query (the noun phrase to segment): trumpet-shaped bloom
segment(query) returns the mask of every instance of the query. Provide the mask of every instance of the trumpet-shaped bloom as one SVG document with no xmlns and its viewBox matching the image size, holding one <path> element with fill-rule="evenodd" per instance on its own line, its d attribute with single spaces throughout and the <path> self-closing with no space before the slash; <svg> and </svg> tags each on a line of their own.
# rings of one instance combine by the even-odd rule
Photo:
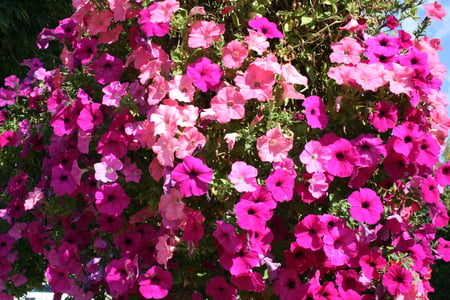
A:
<svg viewBox="0 0 450 300">
<path fill-rule="evenodd" d="M 293 148 L 293 142 L 292 138 L 288 138 L 282 133 L 281 129 L 277 127 L 269 130 L 266 134 L 258 138 L 256 146 L 258 150 L 258 155 L 262 161 L 267 162 L 280 162 L 287 158 L 288 152 Z"/>
<path fill-rule="evenodd" d="M 274 72 L 265 69 L 255 64 L 251 64 L 246 70 L 243 75 L 237 75 L 235 78 L 235 83 L 240 89 L 242 95 L 246 100 L 255 99 L 259 101 L 265 101 L 269 100 L 272 96 L 272 88 L 275 82 L 275 76 Z"/>
<path fill-rule="evenodd" d="M 253 166 L 249 165 L 242 161 L 238 161 L 233 163 L 231 173 L 227 176 L 234 185 L 235 189 L 239 192 L 251 192 L 256 190 L 257 186 L 256 178 L 259 171 Z"/>
<path fill-rule="evenodd" d="M 202 57 L 187 66 L 187 75 L 193 82 L 195 86 L 204 92 L 210 90 L 214 91 L 219 87 L 223 73 L 219 65 L 212 63 L 210 59 L 205 57 Z"/>
<path fill-rule="evenodd" d="M 284 35 L 279 31 L 275 23 L 274 23 L 270 21 L 265 17 L 261 17 L 255 16 L 253 19 L 249 20 L 248 25 L 253 29 L 264 34 L 267 38 L 278 38 L 283 39 Z"/>
<path fill-rule="evenodd" d="M 170 271 L 165 270 L 158 266 L 153 266 L 138 280 L 139 287 L 139 291 L 144 298 L 149 299 L 162 299 L 167 296 L 170 288 L 171 288 L 173 281 Z"/>
<path fill-rule="evenodd" d="M 225 68 L 240 68 L 243 62 L 244 62 L 248 55 L 249 50 L 240 42 L 235 40 L 229 42 L 226 46 L 222 48 L 222 62 Z"/>
<path fill-rule="evenodd" d="M 190 156 L 184 158 L 183 162 L 177 165 L 172 171 L 172 178 L 177 184 L 183 196 L 187 197 L 194 196 L 200 196 L 206 194 L 208 187 L 208 183 L 212 180 L 213 174 L 212 170 L 208 166 L 204 165 L 201 159 Z"/>
<path fill-rule="evenodd" d="M 227 123 L 233 119 L 243 119 L 245 112 L 245 105 L 246 101 L 241 94 L 241 93 L 231 86 L 226 86 L 228 87 L 221 88 L 213 98 L 211 101 L 211 107 L 216 114 L 217 121 L 220 123 Z"/>
<path fill-rule="evenodd" d="M 95 193 L 95 204 L 97 209 L 100 213 L 108 215 L 117 216 L 121 215 L 124 209 L 128 206 L 130 202 L 129 198 L 121 186 L 117 183 L 112 183 L 114 184 L 109 184 L 100 186 Z"/>
<path fill-rule="evenodd" d="M 191 27 L 188 40 L 188 46 L 192 48 L 209 48 L 213 42 L 217 42 L 220 38 L 225 32 L 225 25 L 221 24 L 217 25 L 214 21 L 202 21 L 197 22 Z"/>
<path fill-rule="evenodd" d="M 442 5 L 437 1 L 436 1 L 432 3 L 427 3 L 423 4 L 425 8 L 426 14 L 427 17 L 441 21 L 443 21 L 443 19 L 446 15 L 447 13 Z"/>
<path fill-rule="evenodd" d="M 354 191 L 347 199 L 351 206 L 350 211 L 352 218 L 360 222 L 365 222 L 369 224 L 376 224 L 380 219 L 384 211 L 384 208 L 379 197 L 376 192 L 368 188 L 362 188 L 358 191 Z"/>
<path fill-rule="evenodd" d="M 308 125 L 312 128 L 325 129 L 328 123 L 328 119 L 326 113 L 326 107 L 321 98 L 317 96 L 310 96 L 303 100 L 302 106 L 305 108 L 305 114 Z"/>
</svg>

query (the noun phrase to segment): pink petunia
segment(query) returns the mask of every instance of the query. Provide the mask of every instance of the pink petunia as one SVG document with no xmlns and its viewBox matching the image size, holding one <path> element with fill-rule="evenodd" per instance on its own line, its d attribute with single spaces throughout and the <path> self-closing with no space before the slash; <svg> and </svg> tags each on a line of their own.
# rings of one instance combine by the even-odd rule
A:
<svg viewBox="0 0 450 300">
<path fill-rule="evenodd" d="M 290 201 L 293 197 L 294 183 L 295 176 L 292 175 L 286 171 L 281 169 L 276 169 L 270 174 L 266 180 L 266 187 L 268 191 L 272 193 L 274 200 L 278 202 Z"/>
<path fill-rule="evenodd" d="M 252 192 L 256 190 L 257 186 L 256 178 L 259 171 L 253 166 L 249 165 L 242 161 L 237 161 L 232 164 L 232 169 L 228 177 L 235 188 L 239 192 Z"/>
<path fill-rule="evenodd" d="M 384 101 L 380 101 L 375 104 L 373 112 L 369 115 L 368 119 L 370 124 L 379 132 L 385 132 L 389 129 L 394 128 L 397 123 L 398 119 L 398 112 L 397 108 L 395 104 L 386 102 Z"/>
<path fill-rule="evenodd" d="M 294 234 L 298 245 L 304 248 L 310 249 L 314 251 L 321 249 L 323 246 L 323 242 L 322 237 L 326 232 L 326 228 L 317 215 L 307 215 L 301 221 L 297 223 L 294 230 Z"/>
<path fill-rule="evenodd" d="M 240 228 L 247 230 L 262 231 L 266 227 L 266 223 L 272 216 L 272 210 L 267 206 L 263 203 L 256 203 L 251 201 L 241 200 L 236 204 L 234 208 L 237 219 L 237 223 Z"/>
<path fill-rule="evenodd" d="M 327 144 L 331 153 L 331 157 L 327 164 L 326 169 L 329 173 L 335 176 L 342 177 L 347 177 L 351 175 L 359 159 L 359 156 L 357 152 L 349 141 L 343 138 L 338 137 L 334 134 L 327 134 L 321 139 L 325 142 L 321 142 Z"/>
<path fill-rule="evenodd" d="M 95 204 L 97 209 L 100 213 L 108 215 L 117 216 L 121 215 L 124 209 L 128 207 L 130 200 L 129 198 L 121 186 L 117 183 L 110 184 L 106 184 L 99 187 L 95 193 Z"/>
<path fill-rule="evenodd" d="M 205 57 L 202 57 L 187 66 L 187 75 L 193 82 L 195 86 L 204 92 L 210 90 L 214 91 L 219 87 L 223 73 L 219 65 L 212 63 L 210 59 Z"/>
<path fill-rule="evenodd" d="M 368 188 L 360 188 L 359 191 L 355 191 L 348 197 L 348 201 L 351 206 L 350 209 L 350 214 L 355 221 L 364 222 L 368 224 L 376 224 L 380 219 L 384 211 L 384 208 L 379 196 L 376 193 L 376 192 Z"/>
<path fill-rule="evenodd" d="M 244 62 L 248 55 L 249 50 L 244 46 L 244 44 L 236 40 L 234 40 L 229 42 L 226 46 L 222 48 L 222 62 L 224 67 L 229 68 L 240 68 L 243 62 Z"/>
<path fill-rule="evenodd" d="M 237 89 L 231 86 L 227 86 L 220 89 L 215 96 L 211 100 L 211 107 L 214 111 L 216 115 L 218 123 L 227 123 L 233 119 L 243 119 L 245 112 L 245 105 L 246 101 L 241 94 Z"/>
<path fill-rule="evenodd" d="M 436 1 L 432 3 L 427 3 L 423 4 L 425 8 L 426 14 L 427 17 L 441 21 L 443 21 L 443 19 L 446 15 L 447 13 L 442 5 L 437 1 Z"/>
<path fill-rule="evenodd" d="M 114 81 L 120 80 L 123 70 L 123 61 L 119 58 L 113 56 L 108 53 L 104 53 L 101 57 L 95 60 L 92 65 L 92 69 L 94 73 L 95 78 L 99 84 L 108 84 Z"/>
<path fill-rule="evenodd" d="M 360 62 L 362 51 L 363 53 L 363 48 L 357 40 L 351 37 L 345 37 L 339 41 L 332 44 L 330 48 L 334 51 L 330 55 L 330 61 L 333 63 L 338 63 L 351 64 L 355 65 Z"/>
<path fill-rule="evenodd" d="M 267 131 L 266 135 L 264 135 L 258 138 L 256 148 L 257 146 L 258 154 L 259 158 L 264 162 L 280 162 L 287 158 L 288 152 L 292 149 L 293 145 L 293 139 L 290 137 L 286 137 L 282 132 L 280 128 L 276 127 Z"/>
<path fill-rule="evenodd" d="M 270 21 L 265 17 L 261 17 L 255 16 L 253 19 L 249 20 L 248 25 L 253 29 L 264 34 L 267 38 L 278 38 L 283 39 L 284 35 L 279 31 L 275 23 L 274 23 Z"/>
<path fill-rule="evenodd" d="M 412 285 L 413 277 L 410 271 L 398 265 L 393 265 L 388 268 L 386 273 L 383 275 L 382 280 L 383 285 L 387 290 L 390 294 L 396 296 L 408 292 Z"/>
<path fill-rule="evenodd" d="M 253 62 L 246 70 L 243 75 L 236 75 L 235 80 L 236 85 L 240 88 L 240 91 L 245 100 L 256 99 L 259 101 L 265 101 L 269 100 L 272 96 L 272 89 L 275 82 L 275 75 L 273 71 L 267 70 L 258 65 Z"/>
<path fill-rule="evenodd" d="M 214 21 L 206 21 L 202 20 L 195 23 L 190 29 L 188 40 L 188 46 L 191 48 L 209 48 L 213 42 L 217 42 L 220 38 L 225 32 L 225 25 L 221 24 L 217 25 Z"/>
<path fill-rule="evenodd" d="M 214 299 L 236 299 L 237 293 L 237 288 L 232 285 L 228 283 L 224 277 L 219 276 L 215 276 L 211 278 L 210 279 L 206 287 L 206 294 Z"/>
<path fill-rule="evenodd" d="M 245 41 L 247 44 L 249 49 L 254 51 L 258 53 L 256 54 L 262 55 L 267 49 L 270 45 L 270 44 L 267 40 L 266 36 L 261 32 L 256 31 L 254 30 L 248 29 L 249 35 L 245 37 Z"/>
<path fill-rule="evenodd" d="M 181 102 L 192 102 L 195 90 L 193 86 L 192 81 L 187 75 L 183 74 L 184 75 L 175 75 L 173 79 L 168 83 L 169 87 L 169 97 L 174 100 L 177 100 Z"/>
<path fill-rule="evenodd" d="M 122 162 L 113 155 L 111 154 L 110 154 L 103 157 L 102 156 L 101 162 L 97 163 L 94 164 L 95 174 L 95 179 L 101 181 L 105 183 L 109 182 L 113 182 L 117 180 L 118 176 L 117 171 L 122 169 L 124 167 L 123 166 Z"/>
<path fill-rule="evenodd" d="M 302 106 L 305 108 L 305 114 L 308 125 L 312 128 L 325 129 L 328 123 L 328 118 L 326 114 L 326 107 L 322 100 L 319 96 L 310 96 L 303 100 Z"/>
<path fill-rule="evenodd" d="M 144 298 L 149 299 L 162 299 L 168 295 L 169 290 L 172 286 L 173 282 L 172 275 L 169 271 L 165 270 L 158 266 L 153 266 L 144 273 L 138 281 L 139 287 L 139 291 Z"/>
<path fill-rule="evenodd" d="M 204 165 L 201 159 L 190 156 L 184 158 L 183 162 L 178 164 L 172 171 L 172 180 L 174 180 L 179 188 L 182 195 L 186 197 L 195 196 L 200 196 L 206 194 L 208 187 L 208 183 L 212 180 L 213 174 L 212 170 L 208 166 Z"/>
<path fill-rule="evenodd" d="M 312 140 L 305 144 L 304 149 L 299 156 L 300 161 L 305 164 L 306 170 L 309 173 L 321 172 L 325 172 L 325 167 L 329 159 L 331 159 L 331 152 L 328 147 L 323 146 L 320 142 Z"/>
</svg>

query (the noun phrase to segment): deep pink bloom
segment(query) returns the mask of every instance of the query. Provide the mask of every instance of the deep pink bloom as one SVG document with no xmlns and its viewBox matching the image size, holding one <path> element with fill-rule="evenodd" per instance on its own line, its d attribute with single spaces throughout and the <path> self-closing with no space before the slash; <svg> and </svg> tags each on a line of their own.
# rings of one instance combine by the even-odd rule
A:
<svg viewBox="0 0 450 300">
<path fill-rule="evenodd" d="M 246 230 L 262 231 L 266 227 L 266 223 L 272 216 L 272 210 L 267 206 L 263 203 L 256 203 L 251 201 L 241 200 L 236 204 L 234 208 L 237 219 L 238 226 Z"/>
<path fill-rule="evenodd" d="M 447 162 L 439 167 L 436 172 L 435 177 L 436 180 L 438 184 L 439 184 L 442 186 L 450 185 L 450 162 Z"/>
<path fill-rule="evenodd" d="M 415 123 L 407 121 L 395 127 L 392 132 L 393 136 L 389 140 L 388 142 L 396 152 L 408 157 L 413 150 L 416 144 L 422 137 L 424 133 L 421 131 L 419 126 Z"/>
<path fill-rule="evenodd" d="M 92 131 L 94 127 L 103 123 L 103 115 L 100 109 L 101 105 L 100 103 L 92 103 L 85 105 L 81 110 L 77 119 L 77 123 L 78 127 L 84 131 L 88 132 L 92 132 Z"/>
<path fill-rule="evenodd" d="M 255 191 L 249 192 L 244 193 L 240 198 L 240 200 L 251 201 L 257 203 L 263 203 L 268 207 L 272 209 L 276 208 L 277 204 L 272 195 L 265 187 L 258 185 L 257 185 Z"/>
<path fill-rule="evenodd" d="M 299 278 L 297 273 L 291 269 L 278 269 L 278 275 L 274 284 L 274 294 L 279 296 L 283 300 L 305 299 L 307 287 L 302 285 Z"/>
<path fill-rule="evenodd" d="M 0 234 L 0 257 L 6 257 L 12 251 L 15 241 L 9 234 L 5 233 L 4 234 Z"/>
<path fill-rule="evenodd" d="M 285 260 L 287 268 L 295 270 L 297 273 L 302 274 L 307 272 L 311 268 L 321 263 L 321 262 L 316 254 L 317 252 L 311 250 L 300 246 L 296 242 L 292 242 L 290 245 L 289 250 L 284 250 L 283 253 Z"/>
<path fill-rule="evenodd" d="M 205 57 L 202 57 L 187 66 L 187 76 L 193 81 L 194 85 L 202 91 L 207 92 L 208 90 L 215 91 L 219 87 L 223 73 L 219 65 L 212 63 L 210 59 Z"/>
<path fill-rule="evenodd" d="M 72 174 L 70 169 L 67 169 L 60 166 L 55 166 L 52 170 L 51 185 L 56 195 L 60 196 L 65 194 L 70 195 L 75 192 L 78 186 Z"/>
<path fill-rule="evenodd" d="M 237 293 L 237 288 L 232 285 L 228 283 L 227 282 L 225 278 L 220 276 L 215 276 L 211 278 L 210 279 L 206 287 L 206 294 L 211 297 L 215 300 L 232 300 L 236 299 Z"/>
<path fill-rule="evenodd" d="M 237 237 L 234 226 L 230 224 L 228 224 L 223 221 L 216 221 L 217 227 L 212 235 L 219 243 L 223 248 L 223 250 L 229 253 L 235 253 L 239 252 L 243 245 L 242 240 Z"/>
<path fill-rule="evenodd" d="M 304 219 L 297 223 L 295 227 L 294 232 L 296 239 L 298 245 L 304 248 L 310 249 L 314 251 L 321 249 L 323 246 L 323 242 L 322 237 L 326 232 L 326 228 L 317 215 L 311 215 L 307 215 Z"/>
<path fill-rule="evenodd" d="M 411 272 L 404 268 L 398 265 L 393 265 L 388 268 L 386 273 L 383 275 L 382 280 L 383 285 L 391 295 L 399 295 L 408 292 L 411 287 L 413 279 Z"/>
<path fill-rule="evenodd" d="M 444 238 L 440 237 L 438 240 L 438 245 L 436 249 L 436 250 L 440 256 L 445 262 L 449 262 L 450 260 L 450 241 L 445 240 Z"/>
<path fill-rule="evenodd" d="M 334 266 L 340 266 L 348 264 L 349 260 L 354 257 L 357 251 L 357 239 L 355 231 L 343 225 L 341 225 L 329 230 L 324 234 L 323 239 L 324 244 L 323 249 L 330 262 Z"/>
<path fill-rule="evenodd" d="M 348 197 L 348 201 L 351 206 L 350 211 L 352 218 L 360 222 L 365 222 L 369 224 L 376 224 L 379 220 L 384 211 L 384 208 L 379 196 L 376 193 L 376 192 L 368 188 L 360 188 L 359 191 L 355 191 Z"/>
<path fill-rule="evenodd" d="M 394 128 L 397 123 L 398 119 L 398 112 L 397 108 L 395 104 L 386 102 L 385 101 L 381 101 L 376 103 L 374 107 L 374 111 L 368 117 L 370 124 L 378 130 L 378 132 L 385 132 L 389 129 Z"/>
<path fill-rule="evenodd" d="M 294 182 L 295 177 L 288 172 L 284 170 L 280 169 L 276 169 L 270 174 L 266 180 L 266 187 L 268 191 L 272 193 L 273 199 L 278 202 L 290 201 L 293 198 Z"/>
<path fill-rule="evenodd" d="M 105 268 L 105 272 L 106 274 L 105 279 L 108 286 L 110 295 L 115 298 L 128 293 L 128 290 L 134 286 L 138 270 L 137 262 L 133 262 L 133 261 L 126 257 L 121 257 L 123 258 L 111 260 Z"/>
<path fill-rule="evenodd" d="M 382 254 L 381 250 L 378 248 L 372 248 L 368 253 L 361 256 L 359 260 L 359 264 L 362 272 L 367 278 L 375 280 L 379 280 L 381 276 L 380 272 L 386 265 L 386 261 Z"/>
<path fill-rule="evenodd" d="M 73 279 L 69 278 L 69 272 L 67 268 L 58 266 L 48 265 L 45 272 L 45 276 L 53 292 L 58 293 L 63 293 L 69 291 L 75 284 Z"/>
<path fill-rule="evenodd" d="M 386 21 L 385 25 L 386 25 L 389 29 L 394 30 L 399 26 L 399 22 L 396 17 L 392 15 L 388 15 Z"/>
<path fill-rule="evenodd" d="M 103 84 L 108 84 L 114 81 L 119 81 L 121 77 L 123 70 L 123 61 L 119 58 L 113 56 L 108 53 L 104 53 L 101 57 L 95 60 L 92 65 L 92 69 L 94 73 L 96 79 L 98 83 Z"/>
<path fill-rule="evenodd" d="M 276 24 L 270 21 L 265 17 L 261 17 L 255 16 L 253 19 L 249 20 L 248 25 L 255 30 L 262 33 L 268 38 L 278 38 L 283 39 L 284 35 L 279 31 Z"/>
<path fill-rule="evenodd" d="M 109 215 L 117 216 L 121 215 L 124 209 L 128 207 L 130 200 L 129 198 L 121 186 L 118 183 L 106 184 L 99 187 L 95 193 L 95 202 L 98 212 Z"/>
<path fill-rule="evenodd" d="M 264 291 L 266 287 L 264 280 L 260 273 L 256 272 L 247 272 L 249 273 L 244 273 L 236 275 L 232 275 L 231 278 L 231 282 L 241 291 L 251 291 L 255 292 L 260 293 Z"/>
<path fill-rule="evenodd" d="M 382 140 L 372 134 L 361 134 L 356 138 L 350 141 L 355 147 L 359 154 L 359 159 L 358 166 L 369 167 L 373 166 L 379 163 L 382 157 L 386 157 L 386 150 Z"/>
<path fill-rule="evenodd" d="M 343 138 L 338 137 L 333 134 L 327 134 L 321 139 L 323 140 L 322 144 L 328 144 L 328 149 L 329 147 L 331 153 L 331 157 L 327 164 L 326 169 L 330 174 L 340 177 L 347 177 L 351 175 L 359 159 L 359 156 L 357 152 L 349 141 Z"/>
<path fill-rule="evenodd" d="M 75 49 L 73 53 L 74 57 L 80 61 L 81 63 L 85 65 L 92 61 L 92 59 L 96 57 L 97 53 L 97 47 L 98 43 L 97 39 L 93 38 L 83 38 L 76 43 L 76 45 Z"/>
<path fill-rule="evenodd" d="M 183 162 L 178 164 L 172 171 L 171 175 L 173 180 L 176 182 L 183 196 L 187 197 L 194 196 L 200 196 L 206 194 L 208 187 L 208 183 L 212 180 L 213 174 L 212 170 L 208 166 L 204 165 L 201 159 L 190 156 L 186 156 L 183 160 Z"/>
<path fill-rule="evenodd" d="M 322 100 L 319 96 L 310 96 L 305 98 L 302 104 L 305 109 L 305 113 L 308 125 L 312 128 L 325 129 L 328 123 L 328 118 L 326 114 L 326 107 Z"/>
<path fill-rule="evenodd" d="M 138 282 L 139 286 L 139 291 L 144 298 L 149 299 L 153 298 L 156 299 L 161 299 L 167 296 L 173 282 L 172 275 L 170 272 L 165 270 L 158 266 L 153 266 L 140 278 Z"/>
</svg>

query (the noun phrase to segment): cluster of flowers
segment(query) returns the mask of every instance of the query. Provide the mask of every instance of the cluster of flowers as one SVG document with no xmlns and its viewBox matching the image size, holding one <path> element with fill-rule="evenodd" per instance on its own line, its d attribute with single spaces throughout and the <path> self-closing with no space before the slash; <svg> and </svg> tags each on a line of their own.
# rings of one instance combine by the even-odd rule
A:
<svg viewBox="0 0 450 300">
<path fill-rule="evenodd" d="M 176 0 L 154 1 L 147 7 L 137 0 L 109 0 L 99 4 L 95 1 L 74 1 L 75 13 L 53 29 L 44 29 L 38 37 L 38 46 L 45 49 L 53 39 L 63 43 L 62 68 L 47 71 L 37 58 L 23 62 L 30 70 L 23 80 L 11 75 L 0 90 L 0 123 L 8 124 L 8 109 L 22 102 L 41 117 L 21 120 L 14 128 L 1 129 L 0 148 L 17 148 L 26 162 L 32 153 L 44 153 L 39 171 L 21 165 L 4 190 L 7 207 L 0 209 L 0 217 L 8 223 L 8 231 L 0 233 L 0 291 L 11 281 L 16 288 L 27 283 L 27 271 L 13 268 L 19 256 L 18 240 L 27 240 L 34 252 L 46 258 L 45 278 L 55 293 L 67 293 L 77 299 L 90 299 L 105 292 L 115 299 L 159 299 L 179 293 L 197 298 L 236 299 L 240 293 L 272 293 L 282 299 L 383 299 L 391 295 L 397 299 L 427 299 L 431 267 L 436 258 L 450 260 L 450 242 L 440 238 L 435 244 L 435 229 L 448 224 L 447 210 L 439 195 L 450 182 L 450 163 L 440 164 L 438 159 L 450 126 L 445 97 L 439 90 L 445 71 L 438 58 L 439 41 L 425 37 L 414 41 L 408 32 L 366 34 L 364 25 L 353 20 L 341 29 L 348 35 L 331 45 L 329 77 L 334 80 L 338 93 L 335 101 L 314 95 L 306 97 L 297 90 L 308 85 L 308 80 L 289 62 L 280 62 L 272 45 L 285 35 L 266 17 L 251 17 L 244 35 L 225 42 L 226 26 L 213 20 L 203 7 L 191 7 L 188 13 Z M 339 111 L 359 109 L 361 132 L 339 137 L 329 124 L 339 124 Z M 167 46 L 175 36 L 184 58 L 180 63 Z M 445 12 L 437 2 L 427 8 L 428 16 L 441 19 Z M 390 15 L 388 26 L 395 32 L 396 19 Z M 299 128 L 311 138 L 298 137 Z M 225 7 L 224 16 L 233 12 L 233 7 Z M 5 293 L 0 294 L 1 299 L 13 299 Z M 361 100 L 348 96 L 357 93 Z"/>
</svg>

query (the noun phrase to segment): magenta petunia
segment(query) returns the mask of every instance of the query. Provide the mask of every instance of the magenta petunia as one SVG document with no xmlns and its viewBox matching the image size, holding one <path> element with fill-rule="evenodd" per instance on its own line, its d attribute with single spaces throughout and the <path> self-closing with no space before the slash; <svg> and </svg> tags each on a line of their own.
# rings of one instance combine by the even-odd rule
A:
<svg viewBox="0 0 450 300">
<path fill-rule="evenodd" d="M 261 17 L 255 16 L 253 19 L 249 20 L 248 25 L 253 29 L 264 34 L 267 38 L 278 38 L 283 39 L 284 35 L 279 31 L 276 24 L 270 21 L 265 17 Z"/>
<path fill-rule="evenodd" d="M 411 272 L 404 268 L 398 265 L 391 265 L 387 270 L 387 272 L 383 275 L 382 280 L 383 285 L 391 295 L 399 295 L 408 292 L 411 287 L 413 279 Z"/>
<path fill-rule="evenodd" d="M 306 117 L 307 123 L 311 128 L 325 129 L 328 123 L 328 118 L 326 114 L 326 107 L 322 100 L 319 96 L 310 96 L 303 100 L 302 106 L 306 109 L 304 112 Z"/>
<path fill-rule="evenodd" d="M 112 184 L 106 184 L 99 187 L 95 193 L 95 204 L 97 209 L 100 213 L 108 215 L 117 216 L 121 215 L 124 209 L 128 207 L 130 200 L 129 198 L 121 186 L 117 182 Z"/>
<path fill-rule="evenodd" d="M 286 171 L 281 169 L 277 169 L 272 172 L 266 180 L 266 187 L 268 191 L 272 193 L 274 200 L 278 202 L 290 201 L 293 197 L 294 183 L 295 176 L 291 175 L 290 173 Z"/>
<path fill-rule="evenodd" d="M 169 290 L 172 286 L 173 280 L 172 275 L 169 271 L 165 270 L 158 266 L 153 266 L 138 280 L 139 287 L 139 291 L 144 298 L 149 299 L 162 299 L 168 295 Z"/>
<path fill-rule="evenodd" d="M 368 188 L 360 188 L 359 191 L 355 191 L 348 197 L 348 201 L 351 206 L 350 210 L 350 214 L 355 221 L 364 222 L 368 224 L 376 224 L 380 219 L 384 211 L 384 208 L 379 196 L 376 193 L 376 192 Z"/>
<path fill-rule="evenodd" d="M 171 175 L 173 181 L 175 181 L 180 190 L 181 194 L 186 197 L 195 196 L 200 196 L 206 194 L 208 187 L 208 183 L 212 180 L 213 176 L 213 171 L 203 163 L 201 159 L 190 156 L 186 156 L 183 161 L 184 162 L 178 164 L 172 171 Z"/>
<path fill-rule="evenodd" d="M 296 239 L 298 245 L 304 248 L 310 249 L 314 251 L 321 249 L 323 246 L 323 242 L 322 237 L 326 232 L 326 228 L 317 215 L 309 214 L 304 219 L 297 223 L 295 227 L 294 232 Z"/>
<path fill-rule="evenodd" d="M 359 160 L 359 156 L 353 145 L 347 140 L 343 138 L 338 137 L 334 134 L 326 134 L 321 140 L 322 144 L 328 145 L 331 153 L 331 157 L 328 161 L 326 166 L 326 170 L 331 174 L 335 176 L 342 177 L 347 177 L 351 175 L 355 167 Z"/>
<path fill-rule="evenodd" d="M 210 296 L 213 299 L 219 299 L 223 300 L 228 299 L 233 300 L 231 299 L 236 299 L 237 293 L 237 288 L 232 285 L 228 283 L 224 277 L 219 276 L 215 276 L 211 278 L 210 279 L 206 287 L 206 295 Z"/>
<path fill-rule="evenodd" d="M 248 230 L 262 231 L 266 227 L 266 223 L 272 216 L 272 210 L 267 206 L 263 203 L 256 203 L 251 201 L 241 200 L 236 204 L 234 208 L 237 219 L 237 222 L 240 228 Z"/>
<path fill-rule="evenodd" d="M 105 279 L 109 289 L 109 293 L 115 298 L 127 294 L 128 290 L 134 286 L 136 278 L 138 271 L 137 262 L 135 262 L 126 257 L 121 257 L 123 258 L 111 260 L 105 268 Z"/>
<path fill-rule="evenodd" d="M 208 90 L 215 91 L 219 87 L 223 73 L 219 65 L 212 63 L 210 59 L 205 57 L 202 57 L 187 66 L 187 76 L 192 80 L 194 85 L 202 91 L 207 92 Z"/>
<path fill-rule="evenodd" d="M 397 108 L 395 104 L 386 102 L 384 101 L 380 101 L 375 104 L 373 112 L 369 115 L 368 119 L 370 124 L 378 130 L 378 132 L 385 132 L 389 129 L 394 128 L 398 120 L 398 112 Z"/>
<path fill-rule="evenodd" d="M 119 81 L 121 77 L 123 70 L 123 61 L 119 58 L 113 56 L 108 53 L 104 53 L 101 57 L 95 60 L 92 65 L 92 69 L 94 73 L 96 79 L 98 83 L 103 84 L 108 84 L 114 81 Z"/>
</svg>

